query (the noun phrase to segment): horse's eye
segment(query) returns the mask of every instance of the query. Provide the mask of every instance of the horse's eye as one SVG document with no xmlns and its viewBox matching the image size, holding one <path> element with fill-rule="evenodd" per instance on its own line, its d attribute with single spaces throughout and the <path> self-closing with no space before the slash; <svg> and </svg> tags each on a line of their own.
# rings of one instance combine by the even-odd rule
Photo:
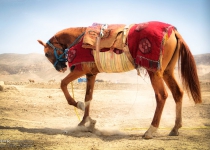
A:
<svg viewBox="0 0 210 150">
<path fill-rule="evenodd" d="M 44 56 L 49 57 L 49 54 L 47 53 L 44 54 L 46 55 Z"/>
</svg>

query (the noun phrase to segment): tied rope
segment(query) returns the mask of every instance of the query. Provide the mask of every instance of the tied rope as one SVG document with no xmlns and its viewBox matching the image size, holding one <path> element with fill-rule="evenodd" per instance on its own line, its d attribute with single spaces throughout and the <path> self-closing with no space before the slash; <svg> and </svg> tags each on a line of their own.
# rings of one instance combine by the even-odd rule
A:
<svg viewBox="0 0 210 150">
<path fill-rule="evenodd" d="M 74 110 L 77 117 L 80 122 L 81 120 L 76 107 L 74 107 Z M 71 82 L 72 96 L 74 100 L 74 93 L 73 82 Z"/>
</svg>

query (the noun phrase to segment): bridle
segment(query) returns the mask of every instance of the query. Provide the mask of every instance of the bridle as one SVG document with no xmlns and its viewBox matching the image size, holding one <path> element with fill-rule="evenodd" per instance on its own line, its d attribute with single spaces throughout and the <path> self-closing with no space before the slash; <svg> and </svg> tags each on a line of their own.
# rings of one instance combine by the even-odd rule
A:
<svg viewBox="0 0 210 150">
<path fill-rule="evenodd" d="M 53 48 L 55 57 L 56 57 L 56 60 L 54 64 L 54 67 L 56 67 L 57 63 L 60 62 L 67 62 L 67 57 L 66 57 L 68 50 L 68 49 L 63 50 L 54 46 L 51 42 L 50 44 L 50 41 L 47 41 L 47 44 L 51 47 Z M 59 50 L 64 52 L 60 55 L 57 54 L 58 49 Z M 63 57 L 64 55 L 64 59 Z"/>
<path fill-rule="evenodd" d="M 84 31 L 82 34 L 78 36 L 74 42 L 68 47 L 65 49 L 64 50 L 56 47 L 50 42 L 50 40 L 47 41 L 47 43 L 52 49 L 53 47 L 55 57 L 56 59 L 55 63 L 53 64 L 56 69 L 56 66 L 59 61 L 60 62 L 66 62 L 68 61 L 67 57 L 68 53 L 68 50 L 76 44 L 78 43 L 78 42 L 85 33 Z M 60 55 L 58 55 L 57 51 L 59 50 L 64 52 Z"/>
</svg>

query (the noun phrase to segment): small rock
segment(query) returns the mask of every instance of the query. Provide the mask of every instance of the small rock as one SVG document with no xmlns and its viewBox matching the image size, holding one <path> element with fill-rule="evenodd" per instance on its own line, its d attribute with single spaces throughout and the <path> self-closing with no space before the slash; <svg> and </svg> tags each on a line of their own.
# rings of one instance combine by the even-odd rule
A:
<svg viewBox="0 0 210 150">
<path fill-rule="evenodd" d="M 1 84 L 0 86 L 0 91 L 3 91 L 4 89 L 4 88 Z"/>
<path fill-rule="evenodd" d="M 0 81 L 0 91 L 3 91 L 4 89 L 4 81 Z"/>
</svg>

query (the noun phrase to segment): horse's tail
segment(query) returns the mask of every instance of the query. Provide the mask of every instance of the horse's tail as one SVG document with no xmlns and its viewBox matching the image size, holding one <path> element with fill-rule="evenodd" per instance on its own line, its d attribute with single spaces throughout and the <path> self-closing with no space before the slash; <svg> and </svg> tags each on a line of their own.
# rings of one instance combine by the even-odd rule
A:
<svg viewBox="0 0 210 150">
<path fill-rule="evenodd" d="M 179 47 L 179 72 L 181 68 L 181 76 L 182 82 L 188 94 L 190 93 L 195 103 L 200 103 L 202 102 L 201 97 L 200 85 L 197 72 L 195 61 L 193 56 L 188 46 L 180 34 L 175 29 L 175 34 L 178 41 Z"/>
</svg>

